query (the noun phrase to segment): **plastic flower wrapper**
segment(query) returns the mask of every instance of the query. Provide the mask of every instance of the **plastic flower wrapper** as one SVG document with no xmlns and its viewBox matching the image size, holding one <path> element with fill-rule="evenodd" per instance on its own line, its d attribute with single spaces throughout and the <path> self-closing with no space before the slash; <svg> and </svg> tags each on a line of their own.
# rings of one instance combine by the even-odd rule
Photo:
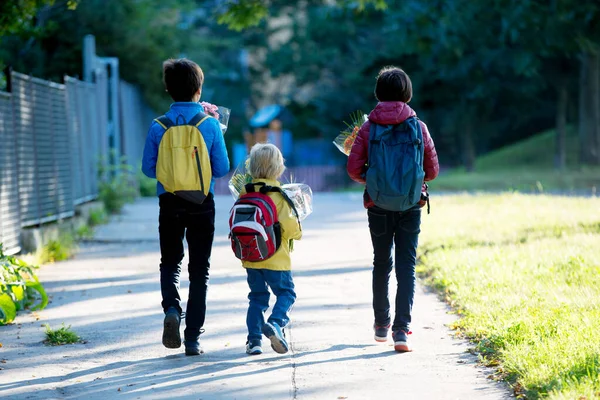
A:
<svg viewBox="0 0 600 400">
<path fill-rule="evenodd" d="M 228 108 L 222 106 L 218 106 L 207 102 L 200 102 L 203 108 L 205 113 L 217 119 L 218 120 L 223 133 L 224 135 L 228 127 L 228 123 L 231 110 Z"/>
<path fill-rule="evenodd" d="M 300 183 L 288 183 L 282 185 L 282 189 L 295 206 L 298 213 L 298 218 L 302 221 L 313 212 L 313 196 L 311 188 L 308 185 Z M 229 189 L 234 199 L 238 199 L 246 184 L 252 182 L 252 176 L 248 173 L 249 165 L 249 158 L 247 158 L 234 172 L 228 184 Z"/>
<path fill-rule="evenodd" d="M 347 156 L 349 156 L 351 150 L 355 140 L 357 136 L 361 126 L 366 122 L 368 118 L 366 114 L 361 111 L 357 111 L 350 115 L 351 120 L 351 124 L 344 122 L 346 125 L 346 129 L 342 131 L 334 140 L 333 143 L 341 152 Z"/>
<path fill-rule="evenodd" d="M 252 177 L 248 172 L 250 159 L 248 157 L 244 162 L 237 167 L 229 181 L 228 185 L 230 192 L 235 199 L 239 198 L 240 194 L 246 185 L 252 181 Z"/>
<path fill-rule="evenodd" d="M 294 205 L 298 213 L 298 217 L 300 221 L 304 220 L 305 218 L 313 212 L 313 196 L 312 189 L 307 184 L 297 183 L 290 183 L 282 185 L 282 189 L 290 199 Z"/>
</svg>

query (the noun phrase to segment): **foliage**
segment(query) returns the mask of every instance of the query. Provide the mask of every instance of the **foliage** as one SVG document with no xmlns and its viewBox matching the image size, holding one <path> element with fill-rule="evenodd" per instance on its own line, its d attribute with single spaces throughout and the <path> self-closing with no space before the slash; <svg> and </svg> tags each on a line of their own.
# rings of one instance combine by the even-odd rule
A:
<svg viewBox="0 0 600 400">
<path fill-rule="evenodd" d="M 45 308 L 48 303 L 48 298 L 42 285 L 39 281 L 34 271 L 37 267 L 28 264 L 14 257 L 5 255 L 2 250 L 2 244 L 0 244 L 0 325 L 4 325 L 13 321 L 18 311 L 29 308 L 33 310 L 37 310 Z"/>
<path fill-rule="evenodd" d="M 137 177 L 140 195 L 142 197 L 152 197 L 156 196 L 156 180 L 148 177 L 143 174 L 138 167 Z"/>
<path fill-rule="evenodd" d="M 5 0 L 0 5 L 0 37 L 12 34 L 18 34 L 22 35 L 26 33 L 31 29 L 37 13 L 41 10 L 55 5 L 56 0 Z M 79 0 L 69 0 L 64 2 L 68 10 L 75 10 Z"/>
<path fill-rule="evenodd" d="M 471 339 L 482 362 L 497 369 L 496 378 L 509 380 L 516 393 L 532 398 L 593 398 L 600 390 L 600 339 L 600 310 L 596 304 L 600 292 L 600 250 L 597 245 L 600 238 L 600 198 L 575 198 L 537 195 L 505 194 L 506 195 L 448 196 L 438 199 L 432 213 L 436 218 L 424 218 L 420 243 L 420 259 L 419 272 L 427 284 L 435 288 L 446 298 L 461 317 L 453 326 L 457 332 Z M 492 209 L 494 217 L 488 218 Z"/>
<path fill-rule="evenodd" d="M 95 209 L 91 211 L 89 217 L 88 224 L 92 227 L 106 223 L 108 221 L 108 217 L 104 208 L 100 208 L 102 209 Z"/>
<path fill-rule="evenodd" d="M 551 130 L 494 151 L 480 157 L 475 162 L 477 172 L 467 173 L 462 169 L 458 168 L 447 172 L 443 171 L 437 179 L 430 183 L 430 190 L 435 196 L 435 192 L 464 190 L 469 191 L 502 191 L 507 190 L 529 192 L 568 192 L 572 191 L 589 194 L 597 192 L 600 188 L 600 168 L 595 166 L 579 167 L 577 160 L 577 151 L 578 139 L 572 129 L 568 129 L 566 148 L 567 169 L 560 171 L 553 170 L 553 153 L 545 150 L 552 148 L 554 141 L 555 132 Z"/>
<path fill-rule="evenodd" d="M 45 343 L 49 345 L 61 345 L 77 343 L 82 339 L 78 336 L 75 332 L 71 330 L 71 326 L 65 326 L 63 322 L 62 327 L 55 330 L 51 329 L 49 324 L 44 325 L 46 329 L 45 334 L 46 338 Z"/>
<path fill-rule="evenodd" d="M 125 204 L 133 202 L 138 195 L 137 182 L 135 175 L 131 166 L 127 164 L 123 157 L 118 165 L 102 166 L 99 171 L 101 179 L 99 186 L 99 199 L 103 202 L 105 211 L 111 214 L 116 214 L 121 212 Z"/>
<path fill-rule="evenodd" d="M 82 240 L 89 239 L 93 238 L 94 234 L 94 230 L 93 229 L 90 225 L 86 224 L 82 224 L 76 229 L 76 233 L 75 233 L 77 240 Z"/>
<path fill-rule="evenodd" d="M 37 262 L 44 264 L 57 262 L 66 260 L 72 256 L 76 248 L 76 241 L 72 234 L 64 232 L 60 234 L 58 238 L 49 240 L 38 252 L 37 257 Z"/>
<path fill-rule="evenodd" d="M 225 24 L 232 30 L 240 31 L 246 28 L 258 26 L 264 20 L 269 16 L 269 3 L 259 0 L 243 0 L 245 1 L 229 2 L 218 15 L 217 19 L 220 24 Z M 360 12 L 365 11 L 369 5 L 378 10 L 383 10 L 387 8 L 386 0 L 360 0 L 356 1 L 348 0 L 337 0 L 337 6 L 353 9 Z M 290 5 L 288 1 L 271 2 L 271 7 L 284 6 Z"/>
</svg>

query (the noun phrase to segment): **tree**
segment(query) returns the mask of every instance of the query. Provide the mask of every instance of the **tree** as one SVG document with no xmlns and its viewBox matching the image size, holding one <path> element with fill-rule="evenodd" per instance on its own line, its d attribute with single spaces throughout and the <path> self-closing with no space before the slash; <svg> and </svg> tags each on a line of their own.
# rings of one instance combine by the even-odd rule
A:
<svg viewBox="0 0 600 400">
<path fill-rule="evenodd" d="M 29 31 L 32 27 L 36 16 L 43 8 L 47 8 L 55 5 L 56 0 L 5 0 L 0 5 L 0 38 L 9 35 L 20 35 Z M 77 7 L 78 0 L 69 0 L 63 2 L 69 10 L 73 10 Z"/>
</svg>

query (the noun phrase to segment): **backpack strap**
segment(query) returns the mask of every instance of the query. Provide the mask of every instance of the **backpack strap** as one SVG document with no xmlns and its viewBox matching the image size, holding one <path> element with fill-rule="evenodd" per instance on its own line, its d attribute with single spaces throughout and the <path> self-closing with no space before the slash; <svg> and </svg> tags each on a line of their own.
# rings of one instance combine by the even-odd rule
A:
<svg viewBox="0 0 600 400">
<path fill-rule="evenodd" d="M 156 122 L 160 125 L 166 130 L 175 125 L 174 124 L 166 115 L 165 115 L 163 115 L 153 120 Z"/>
<path fill-rule="evenodd" d="M 197 114 L 188 121 L 187 125 L 190 125 L 198 127 L 205 120 L 210 117 L 209 116 L 203 112 L 200 112 Z"/>
<path fill-rule="evenodd" d="M 294 213 L 298 222 L 300 229 L 301 230 L 302 230 L 302 226 L 299 218 L 299 214 L 294 204 L 287 194 L 279 187 L 273 187 L 267 186 L 269 192 L 276 192 L 281 194 L 284 199 L 288 204 Z"/>
<path fill-rule="evenodd" d="M 263 187 L 267 187 L 265 183 L 263 182 L 258 182 L 254 183 L 249 183 L 245 185 L 245 189 L 247 193 L 255 193 L 256 191 L 255 185 L 256 186 L 261 186 L 261 188 L 259 191 L 264 194 L 266 194 L 266 191 L 263 192 Z"/>
</svg>

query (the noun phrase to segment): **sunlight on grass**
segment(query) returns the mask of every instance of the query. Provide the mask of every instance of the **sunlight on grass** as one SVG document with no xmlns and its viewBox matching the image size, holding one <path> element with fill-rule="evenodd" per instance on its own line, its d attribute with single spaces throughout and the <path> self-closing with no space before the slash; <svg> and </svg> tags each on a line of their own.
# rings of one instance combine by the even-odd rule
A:
<svg viewBox="0 0 600 400">
<path fill-rule="evenodd" d="M 600 296 L 600 198 L 575 198 L 505 194 L 507 195 L 454 196 L 437 199 L 431 218 L 424 218 L 419 272 L 426 282 L 442 292 L 463 317 L 453 327 L 473 340 L 483 362 L 491 366 L 499 365 L 499 376 L 512 382 L 517 393 L 526 394 L 528 398 L 546 397 L 559 399 L 598 393 L 600 388 L 600 305 L 597 300 Z"/>
</svg>

